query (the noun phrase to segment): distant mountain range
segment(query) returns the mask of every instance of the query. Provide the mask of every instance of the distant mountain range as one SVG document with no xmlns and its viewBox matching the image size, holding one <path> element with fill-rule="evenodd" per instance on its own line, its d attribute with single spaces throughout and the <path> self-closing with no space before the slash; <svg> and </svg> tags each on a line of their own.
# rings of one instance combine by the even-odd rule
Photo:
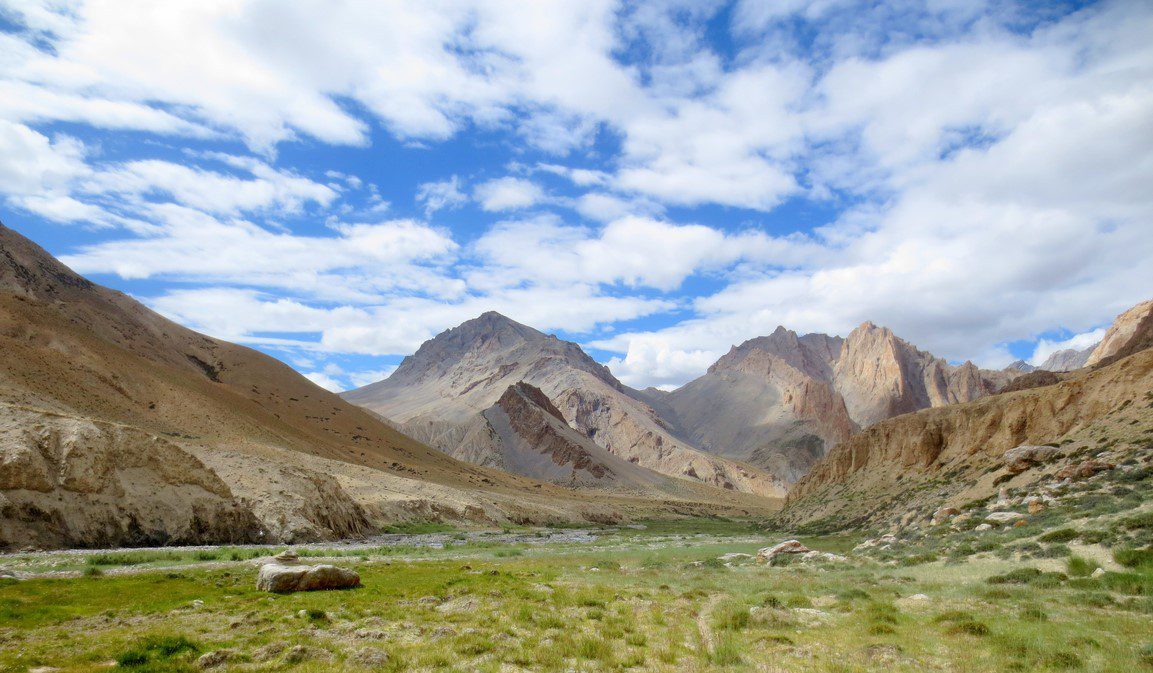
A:
<svg viewBox="0 0 1153 673">
<path fill-rule="evenodd" d="M 842 337 L 777 330 L 734 347 L 701 377 L 671 392 L 629 389 L 579 347 L 490 311 L 428 340 L 385 380 L 337 397 L 270 356 L 182 328 L 128 297 L 78 276 L 29 240 L 0 224 L 0 549 L 225 542 L 290 542 L 366 535 L 394 522 L 417 520 L 493 523 L 623 522 L 648 517 L 691 516 L 765 517 L 790 498 L 782 523 L 870 521 L 910 506 L 930 507 L 926 484 L 953 498 L 989 490 L 989 457 L 1019 443 L 1088 436 L 1108 422 L 1131 434 L 1153 431 L 1141 425 L 1153 372 L 1153 300 L 1122 314 L 1074 373 L 1033 370 L 1023 362 L 998 371 L 947 363 L 869 322 Z"/>
<path fill-rule="evenodd" d="M 699 378 L 671 392 L 629 389 L 575 344 L 538 331 L 492 311 L 432 338 L 385 380 L 343 394 L 344 398 L 392 420 L 402 431 L 465 461 L 508 468 L 525 476 L 561 482 L 571 479 L 507 461 L 511 448 L 494 439 L 488 411 L 511 386 L 524 382 L 540 390 L 570 427 L 614 456 L 661 474 L 754 494 L 780 496 L 834 445 L 874 422 L 920 409 L 970 401 L 993 393 L 1022 373 L 1019 369 L 983 370 L 967 362 L 957 367 L 918 349 L 882 327 L 866 322 L 844 338 L 817 334 L 799 336 L 783 327 L 735 347 Z"/>
</svg>

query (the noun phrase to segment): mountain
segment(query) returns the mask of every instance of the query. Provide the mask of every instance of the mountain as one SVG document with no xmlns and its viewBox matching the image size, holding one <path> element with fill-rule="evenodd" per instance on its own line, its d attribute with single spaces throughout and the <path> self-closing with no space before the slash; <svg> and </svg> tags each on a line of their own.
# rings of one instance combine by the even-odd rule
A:
<svg viewBox="0 0 1153 673">
<path fill-rule="evenodd" d="M 833 366 L 844 344 L 841 338 L 810 334 L 802 337 L 780 326 L 772 335 L 749 340 L 734 348 L 710 367 L 706 374 L 663 396 L 664 415 L 672 420 L 688 440 L 706 451 L 743 460 L 764 468 L 789 482 L 800 478 L 830 445 L 845 439 L 857 429 L 839 395 L 832 386 Z"/>
<path fill-rule="evenodd" d="M 1083 349 L 1064 349 L 1056 351 L 1049 356 L 1037 369 L 1053 372 L 1063 372 L 1076 370 L 1085 366 L 1096 347 L 1096 345 Z"/>
<path fill-rule="evenodd" d="M 790 483 L 799 479 L 829 448 L 863 428 L 890 417 L 923 409 L 973 400 L 991 394 L 1022 373 L 1015 369 L 985 371 L 968 362 L 955 367 L 895 336 L 891 330 L 866 321 L 844 339 L 820 334 L 799 335 L 781 326 L 771 335 L 753 339 L 733 348 L 698 379 L 660 397 L 651 404 L 688 440 L 706 451 L 740 459 L 764 468 Z"/>
<path fill-rule="evenodd" d="M 1030 373 L 1037 370 L 1038 368 L 1022 360 L 1018 359 L 1005 367 L 1006 370 L 1024 373 Z"/>
<path fill-rule="evenodd" d="M 619 458 L 661 474 L 699 482 L 722 489 L 772 497 L 783 497 L 784 485 L 773 475 L 741 463 L 703 453 L 678 437 L 645 400 L 647 396 L 622 385 L 607 368 L 591 359 L 578 345 L 538 331 L 492 311 L 435 336 L 407 358 L 387 379 L 343 394 L 345 399 L 375 412 L 398 424 L 403 431 L 452 455 L 469 456 L 476 462 L 490 464 L 483 446 L 477 447 L 476 417 L 495 405 L 511 386 L 522 382 L 541 390 L 569 426 Z"/>
<path fill-rule="evenodd" d="M 502 522 L 605 521 L 682 512 L 747 514 L 764 504 L 684 498 L 673 507 L 664 501 L 577 494 L 567 489 L 460 462 L 395 430 L 374 415 L 314 385 L 283 363 L 256 351 L 201 335 L 165 319 L 124 294 L 97 285 L 76 274 L 27 239 L 0 224 L 0 548 L 303 540 L 357 536 L 391 522 L 419 519 Z"/>
<path fill-rule="evenodd" d="M 899 523 L 928 518 L 940 507 L 955 506 L 994 495 L 999 487 L 1032 486 L 1061 467 L 1106 449 L 1129 450 L 1147 446 L 1153 420 L 1147 396 L 1153 388 L 1153 320 L 1147 308 L 1123 314 L 1109 331 L 1117 335 L 1108 350 L 1113 352 L 1094 366 L 1058 376 L 1050 375 L 1049 381 L 1026 389 L 984 397 L 973 402 L 923 410 L 880 422 L 833 448 L 791 491 L 787 505 L 779 519 L 781 525 L 826 528 Z M 1023 471 L 1007 465 L 1006 451 L 1022 445 L 1047 445 L 1060 448 L 1056 464 Z"/>
<path fill-rule="evenodd" d="M 995 392 L 1012 374 L 980 370 L 970 362 L 955 367 L 895 336 L 891 330 L 866 322 L 850 333 L 834 368 L 834 385 L 843 398 L 853 420 L 864 428 L 882 420 L 921 409 L 969 401 Z"/>
</svg>

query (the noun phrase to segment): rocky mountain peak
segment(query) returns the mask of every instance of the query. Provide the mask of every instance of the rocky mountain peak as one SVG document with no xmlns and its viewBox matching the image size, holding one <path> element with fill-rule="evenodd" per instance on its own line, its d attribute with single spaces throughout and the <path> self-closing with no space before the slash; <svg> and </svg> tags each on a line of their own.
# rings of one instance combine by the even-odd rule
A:
<svg viewBox="0 0 1153 673">
<path fill-rule="evenodd" d="M 1005 367 L 1005 371 L 1016 371 L 1024 373 L 1028 373 L 1036 370 L 1038 368 L 1022 360 L 1018 359 Z"/>
<path fill-rule="evenodd" d="M 512 405 L 514 399 L 522 399 L 530 402 L 562 422 L 566 422 L 563 415 L 543 391 L 528 383 L 521 381 L 508 387 L 496 404 L 507 411 Z"/>
</svg>

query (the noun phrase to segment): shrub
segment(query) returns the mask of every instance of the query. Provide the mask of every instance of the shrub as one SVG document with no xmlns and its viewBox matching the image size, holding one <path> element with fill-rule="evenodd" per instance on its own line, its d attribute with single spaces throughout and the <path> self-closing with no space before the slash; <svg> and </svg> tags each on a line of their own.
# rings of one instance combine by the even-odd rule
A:
<svg viewBox="0 0 1153 673">
<path fill-rule="evenodd" d="M 947 632 L 953 634 L 964 634 L 978 636 L 984 636 L 989 634 L 989 627 L 978 620 L 970 613 L 964 611 L 952 610 L 941 614 L 934 618 L 935 622 L 946 625 Z"/>
<path fill-rule="evenodd" d="M 1113 559 L 1119 564 L 1128 568 L 1132 568 L 1153 566 L 1153 549 L 1139 549 L 1124 547 L 1113 550 Z"/>
<path fill-rule="evenodd" d="M 119 655 L 116 660 L 118 665 L 122 667 L 133 667 L 142 666 L 160 660 L 168 659 L 187 652 L 199 652 L 199 646 L 183 636 L 148 636 L 138 642 L 132 647 Z"/>
<path fill-rule="evenodd" d="M 713 648 L 708 657 L 712 664 L 722 666 L 728 666 L 737 664 L 741 662 L 741 658 L 740 654 L 741 648 L 739 642 L 734 638 L 727 634 L 720 634 L 715 640 Z"/>
<path fill-rule="evenodd" d="M 1089 530 L 1080 532 L 1080 540 L 1086 544 L 1098 544 L 1106 540 L 1109 536 L 1107 532 L 1096 530 Z"/>
<path fill-rule="evenodd" d="M 1138 515 L 1127 517 L 1121 520 L 1121 525 L 1130 530 L 1139 530 L 1137 529 L 1148 530 L 1153 529 L 1153 511 L 1143 513 Z"/>
<path fill-rule="evenodd" d="M 1067 570 L 1069 575 L 1075 577 L 1082 577 L 1089 576 L 1099 566 L 1094 562 L 1082 557 L 1074 556 L 1070 556 L 1067 562 Z"/>
<path fill-rule="evenodd" d="M 742 630 L 748 626 L 750 619 L 750 612 L 748 606 L 743 603 L 733 600 L 720 603 L 714 611 L 713 620 L 714 626 L 718 629 L 737 631 Z"/>
<path fill-rule="evenodd" d="M 1065 543 L 1076 539 L 1080 536 L 1077 531 L 1071 528 L 1065 528 L 1052 531 L 1042 535 L 1037 539 L 1042 542 L 1052 542 Z"/>
<path fill-rule="evenodd" d="M 1063 544 L 1051 544 L 1041 552 L 1034 555 L 1039 558 L 1060 558 L 1067 557 L 1072 553 L 1069 547 Z"/>
</svg>

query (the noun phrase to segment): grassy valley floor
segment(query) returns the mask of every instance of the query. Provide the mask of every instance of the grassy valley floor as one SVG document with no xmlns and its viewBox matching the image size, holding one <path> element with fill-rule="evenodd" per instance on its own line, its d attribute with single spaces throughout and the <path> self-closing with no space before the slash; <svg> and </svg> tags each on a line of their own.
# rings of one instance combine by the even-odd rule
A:
<svg viewBox="0 0 1153 673">
<path fill-rule="evenodd" d="M 413 536 L 414 544 L 304 549 L 305 554 L 356 568 L 365 586 L 355 590 L 272 595 L 254 590 L 255 557 L 270 554 L 270 548 L 245 548 L 23 555 L 0 560 L 32 579 L 4 580 L 0 588 L 0 666 L 1 670 L 137 671 L 233 670 L 542 671 L 932 671 L 985 672 L 1052 670 L 1117 671 L 1153 670 L 1153 570 L 1119 568 L 1090 578 L 1092 564 L 1074 569 L 1068 558 L 1005 559 L 990 555 L 932 561 L 852 555 L 844 563 L 767 567 L 742 556 L 783 538 L 743 523 L 686 522 L 594 531 L 592 540 L 575 531 L 513 531 L 489 536 L 443 533 L 438 546 L 421 546 L 430 536 Z M 846 555 L 861 539 L 853 537 L 801 538 L 812 548 Z"/>
</svg>

